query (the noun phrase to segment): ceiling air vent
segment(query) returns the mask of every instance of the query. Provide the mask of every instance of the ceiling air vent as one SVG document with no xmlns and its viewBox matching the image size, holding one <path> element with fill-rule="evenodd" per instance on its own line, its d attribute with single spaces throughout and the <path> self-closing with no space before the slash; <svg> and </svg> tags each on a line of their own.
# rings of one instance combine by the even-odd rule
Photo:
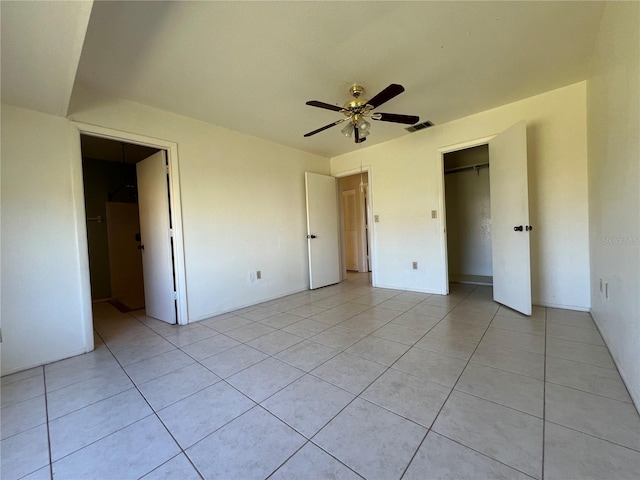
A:
<svg viewBox="0 0 640 480">
<path fill-rule="evenodd" d="M 411 133 L 430 127 L 434 126 L 433 122 L 429 121 L 413 125 L 409 127 L 406 127 L 405 130 Z"/>
</svg>

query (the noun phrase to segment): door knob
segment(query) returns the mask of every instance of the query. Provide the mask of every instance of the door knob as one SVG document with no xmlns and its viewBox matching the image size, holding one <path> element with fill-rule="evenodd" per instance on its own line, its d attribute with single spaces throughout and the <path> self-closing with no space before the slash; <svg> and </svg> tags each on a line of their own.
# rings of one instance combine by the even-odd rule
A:
<svg viewBox="0 0 640 480">
<path fill-rule="evenodd" d="M 318 238 L 314 235 L 310 234 L 311 235 L 307 235 L 307 239 L 311 239 Z"/>
<path fill-rule="evenodd" d="M 144 250 L 144 245 L 139 245 L 136 247 L 140 250 Z"/>
<path fill-rule="evenodd" d="M 514 227 L 514 231 L 523 231 L 524 229 L 522 225 L 518 226 L 516 226 Z"/>
<path fill-rule="evenodd" d="M 525 227 L 526 231 L 531 231 L 533 228 L 533 226 L 529 225 Z"/>
</svg>

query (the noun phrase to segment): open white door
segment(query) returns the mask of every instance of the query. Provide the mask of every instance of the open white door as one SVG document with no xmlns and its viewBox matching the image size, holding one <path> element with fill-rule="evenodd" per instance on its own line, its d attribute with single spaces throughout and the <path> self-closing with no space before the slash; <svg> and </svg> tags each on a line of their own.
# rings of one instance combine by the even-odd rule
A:
<svg viewBox="0 0 640 480">
<path fill-rule="evenodd" d="M 531 291 L 529 221 L 527 164 L 526 127 L 525 122 L 520 122 L 489 141 L 490 171 L 490 189 L 494 300 L 526 315 L 531 315 L 532 310 L 531 299 Z"/>
<path fill-rule="evenodd" d="M 343 200 L 343 224 L 344 242 L 346 270 L 359 271 L 358 224 L 358 215 L 355 190 L 347 190 L 342 192 Z"/>
<path fill-rule="evenodd" d="M 107 234 L 109 249 L 109 258 L 111 293 L 113 297 L 132 310 L 143 308 L 145 302 L 144 298 L 142 253 L 137 247 L 136 235 L 140 230 L 139 214 L 138 205 L 133 203 L 106 202 L 107 228 Z"/>
<path fill-rule="evenodd" d="M 137 174 L 140 226 L 143 268 L 145 305 L 146 315 L 172 324 L 176 323 L 176 300 L 174 286 L 174 279 L 168 184 L 168 172 L 165 151 L 160 151 L 136 164 Z"/>
<path fill-rule="evenodd" d="M 336 179 L 330 176 L 305 172 L 306 199 L 307 213 L 307 232 L 309 259 L 310 289 L 314 289 L 340 282 L 339 239 L 338 211 L 337 198 Z"/>
</svg>

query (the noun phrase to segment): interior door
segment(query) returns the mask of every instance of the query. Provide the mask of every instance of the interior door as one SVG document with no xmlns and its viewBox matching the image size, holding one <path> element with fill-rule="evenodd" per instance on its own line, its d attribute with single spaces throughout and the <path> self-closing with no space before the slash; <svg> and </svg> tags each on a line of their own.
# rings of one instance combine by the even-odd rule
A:
<svg viewBox="0 0 640 480">
<path fill-rule="evenodd" d="M 359 271 L 358 233 L 357 208 L 355 190 L 348 190 L 343 192 L 344 223 L 345 249 L 346 270 Z"/>
<path fill-rule="evenodd" d="M 176 323 L 176 312 L 170 215 L 168 184 L 168 170 L 165 151 L 160 151 L 136 164 L 137 172 L 139 210 L 146 315 L 172 324 Z"/>
<path fill-rule="evenodd" d="M 490 189 L 494 300 L 526 315 L 531 315 L 530 234 L 528 199 L 526 129 L 525 122 L 520 122 L 492 139 L 489 143 L 490 169 Z"/>
<path fill-rule="evenodd" d="M 106 207 L 111 289 L 112 296 L 131 310 L 144 308 L 143 270 L 141 250 L 137 248 L 136 234 L 140 232 L 138 205 L 134 203 L 107 202 Z"/>
<path fill-rule="evenodd" d="M 306 199 L 307 213 L 307 231 L 310 281 L 310 288 L 314 289 L 340 282 L 339 241 L 339 230 L 336 179 L 330 176 L 313 173 L 305 172 Z"/>
</svg>

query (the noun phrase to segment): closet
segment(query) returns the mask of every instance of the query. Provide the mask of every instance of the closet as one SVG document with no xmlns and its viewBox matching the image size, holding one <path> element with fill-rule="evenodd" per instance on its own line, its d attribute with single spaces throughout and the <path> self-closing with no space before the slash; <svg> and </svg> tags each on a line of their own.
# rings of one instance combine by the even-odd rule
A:
<svg viewBox="0 0 640 480">
<path fill-rule="evenodd" d="M 453 282 L 486 285 L 492 285 L 491 206 L 490 202 L 489 151 L 487 144 L 444 154 L 444 171 L 447 253 L 449 282 Z"/>
</svg>

